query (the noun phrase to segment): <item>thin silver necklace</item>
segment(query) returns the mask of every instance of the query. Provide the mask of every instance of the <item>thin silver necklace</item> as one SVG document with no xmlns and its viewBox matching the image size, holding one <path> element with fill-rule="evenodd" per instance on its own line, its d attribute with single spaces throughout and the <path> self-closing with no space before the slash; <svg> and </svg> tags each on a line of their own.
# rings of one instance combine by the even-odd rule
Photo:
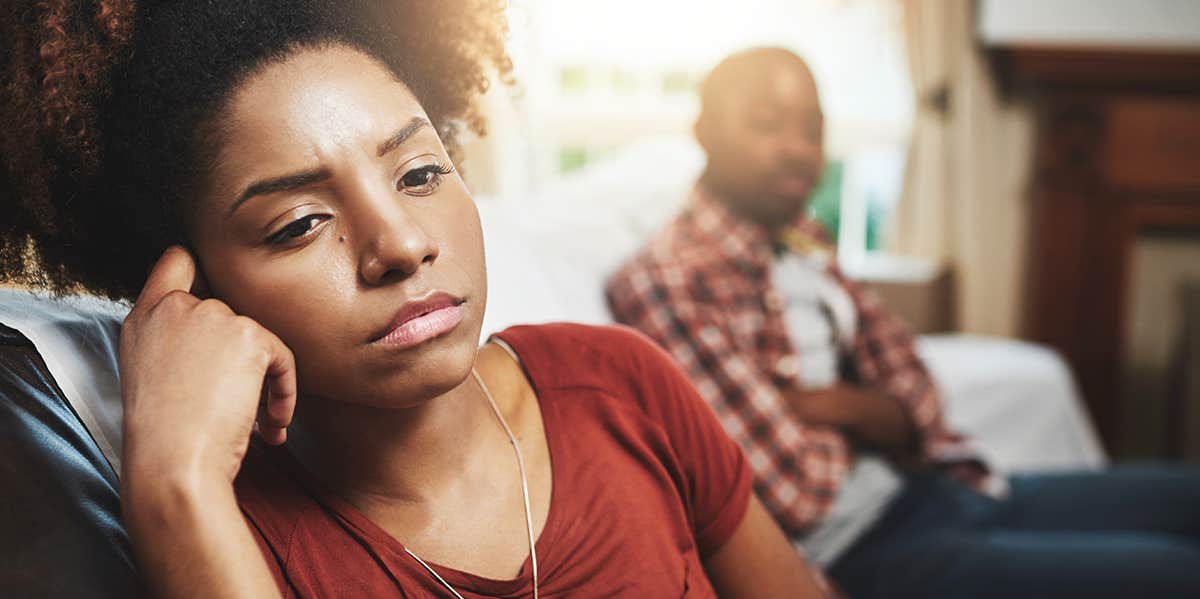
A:
<svg viewBox="0 0 1200 599">
<path fill-rule="evenodd" d="M 526 470 L 522 454 L 514 434 L 505 420 L 488 388 L 476 370 L 472 368 L 471 375 L 483 393 L 514 449 L 518 463 L 521 479 L 522 493 L 532 569 L 532 578 L 533 598 L 538 599 L 538 566 Z M 405 551 L 422 566 L 454 596 L 458 599 L 465 599 L 462 595 L 429 565 L 406 546 Z"/>
</svg>

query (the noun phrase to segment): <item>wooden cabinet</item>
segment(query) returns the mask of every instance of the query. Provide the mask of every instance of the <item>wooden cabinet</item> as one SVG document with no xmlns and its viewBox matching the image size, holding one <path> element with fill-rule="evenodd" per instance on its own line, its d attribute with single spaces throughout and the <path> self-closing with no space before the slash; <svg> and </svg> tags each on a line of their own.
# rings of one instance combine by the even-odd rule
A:
<svg viewBox="0 0 1200 599">
<path fill-rule="evenodd" d="M 1121 52 L 1032 48 L 1011 48 L 994 51 L 995 63 L 1009 91 L 1033 95 L 1038 112 L 1037 157 L 1031 199 L 1030 282 L 1024 321 L 1028 337 L 1059 349 L 1074 368 L 1087 403 L 1106 443 L 1112 448 L 1116 424 L 1129 290 L 1131 250 L 1139 235 L 1149 231 L 1175 231 L 1200 236 L 1200 53 Z"/>
</svg>

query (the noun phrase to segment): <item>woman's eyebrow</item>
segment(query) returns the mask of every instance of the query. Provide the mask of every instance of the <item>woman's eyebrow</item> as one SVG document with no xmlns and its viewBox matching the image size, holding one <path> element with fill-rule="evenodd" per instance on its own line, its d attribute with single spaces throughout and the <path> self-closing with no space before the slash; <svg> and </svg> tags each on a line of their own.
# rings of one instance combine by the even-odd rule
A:
<svg viewBox="0 0 1200 599">
<path fill-rule="evenodd" d="M 250 185 L 231 206 L 226 215 L 228 217 L 248 200 L 256 196 L 270 194 L 302 188 L 329 178 L 330 174 L 326 169 L 318 169 L 283 176 L 256 182 Z"/>
<path fill-rule="evenodd" d="M 415 117 L 402 127 L 388 139 L 379 145 L 377 149 L 377 156 L 381 157 L 396 149 L 417 132 L 423 128 L 432 126 L 430 122 L 424 118 L 420 117 Z"/>
<path fill-rule="evenodd" d="M 301 188 L 328 179 L 330 175 L 328 171 L 319 168 L 319 170 L 307 171 L 256 182 L 250 185 L 231 206 L 226 215 L 231 215 L 244 203 L 255 196 L 264 195 Z M 385 141 L 380 144 L 377 149 L 377 155 L 381 157 L 394 150 L 400 146 L 416 133 L 426 127 L 432 127 L 431 123 L 423 117 L 414 117 Z"/>
</svg>

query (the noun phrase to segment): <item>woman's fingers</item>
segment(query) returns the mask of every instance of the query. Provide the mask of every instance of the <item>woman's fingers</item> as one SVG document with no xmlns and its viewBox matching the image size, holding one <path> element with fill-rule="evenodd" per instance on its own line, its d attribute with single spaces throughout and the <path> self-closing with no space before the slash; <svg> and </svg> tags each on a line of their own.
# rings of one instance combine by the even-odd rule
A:
<svg viewBox="0 0 1200 599">
<path fill-rule="evenodd" d="M 294 357 L 292 353 L 281 340 L 264 329 L 263 341 L 267 346 L 269 360 L 266 368 L 265 379 L 266 391 L 265 408 L 259 410 L 259 429 L 264 440 L 272 444 L 282 444 L 286 439 L 286 427 L 291 421 L 296 402 L 296 381 Z"/>
<path fill-rule="evenodd" d="M 153 308 L 165 297 L 172 292 L 179 291 L 189 293 L 196 278 L 196 264 L 190 252 L 180 246 L 171 246 L 163 254 L 155 264 L 135 304 L 134 310 L 146 311 Z"/>
<path fill-rule="evenodd" d="M 177 438 L 171 442 L 209 455 L 213 446 L 225 448 L 205 460 L 218 465 L 222 472 L 236 472 L 236 462 L 230 470 L 228 457 L 241 458 L 249 431 L 257 419 L 259 433 L 267 443 L 282 444 L 296 404 L 297 385 L 293 353 L 280 339 L 251 318 L 236 315 L 231 307 L 217 299 L 197 299 L 203 285 L 194 257 L 180 245 L 168 248 L 156 263 L 122 331 L 122 389 L 129 423 L 138 421 L 138 415 L 150 422 L 171 422 L 184 420 L 198 424 L 189 440 Z"/>
</svg>

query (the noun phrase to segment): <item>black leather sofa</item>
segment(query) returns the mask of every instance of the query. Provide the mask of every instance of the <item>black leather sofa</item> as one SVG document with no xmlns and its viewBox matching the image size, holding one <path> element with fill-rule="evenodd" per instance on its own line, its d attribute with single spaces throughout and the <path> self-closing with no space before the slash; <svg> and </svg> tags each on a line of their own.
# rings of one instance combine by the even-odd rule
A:
<svg viewBox="0 0 1200 599">
<path fill-rule="evenodd" d="M 33 343 L 17 330 L 0 324 L 0 598 L 51 597 L 123 598 L 141 595 L 128 540 L 121 523 L 117 476 L 65 396 Z"/>
</svg>

